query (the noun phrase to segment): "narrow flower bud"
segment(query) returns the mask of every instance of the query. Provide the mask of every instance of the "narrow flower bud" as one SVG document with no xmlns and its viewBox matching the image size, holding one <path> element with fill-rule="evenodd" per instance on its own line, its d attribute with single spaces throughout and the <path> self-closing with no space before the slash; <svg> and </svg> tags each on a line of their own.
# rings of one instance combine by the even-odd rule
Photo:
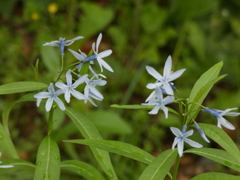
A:
<svg viewBox="0 0 240 180">
<path fill-rule="evenodd" d="M 207 138 L 205 134 L 198 124 L 196 123 L 198 122 L 194 122 L 194 124 L 198 132 L 203 139 L 208 143 L 210 143 L 210 142 Z"/>
</svg>

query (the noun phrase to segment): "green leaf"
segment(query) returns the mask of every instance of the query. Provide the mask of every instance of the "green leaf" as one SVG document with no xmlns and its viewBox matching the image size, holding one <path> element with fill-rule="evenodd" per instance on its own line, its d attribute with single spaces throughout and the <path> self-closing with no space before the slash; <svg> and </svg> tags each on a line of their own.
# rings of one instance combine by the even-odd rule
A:
<svg viewBox="0 0 240 180">
<path fill-rule="evenodd" d="M 38 149 L 36 164 L 36 168 L 34 176 L 34 180 L 42 180 L 59 179 L 60 175 L 60 158 L 59 149 L 57 144 L 48 134 L 42 141 Z"/>
<path fill-rule="evenodd" d="M 36 82 L 40 82 L 39 81 L 38 68 L 39 60 L 38 58 L 34 67 L 32 64 L 33 71 L 34 69 L 35 80 Z"/>
<path fill-rule="evenodd" d="M 25 81 L 23 82 L 17 82 L 6 84 L 0 86 L 0 94 L 10 94 L 23 92 L 39 90 L 45 89 L 49 86 L 47 84 L 39 82 L 29 82 Z"/>
<path fill-rule="evenodd" d="M 88 139 L 86 140 L 64 140 L 64 142 L 74 143 L 87 145 L 93 147 L 104 150 L 114 153 L 130 158 L 147 164 L 151 163 L 154 159 L 154 156 L 139 148 L 130 144 L 125 143 L 123 142 L 108 140 L 92 140 Z"/>
<path fill-rule="evenodd" d="M 219 77 L 218 76 L 223 65 L 223 62 L 220 62 L 216 64 L 207 71 L 201 75 L 201 76 L 194 85 L 189 97 L 189 102 L 195 102 L 189 105 L 190 112 L 197 111 L 197 109 L 200 107 L 195 104 L 194 103 L 200 104 L 202 104 L 203 101 L 208 94 L 212 87 L 212 86 L 215 82 L 216 81 L 220 80 L 215 78 Z M 192 119 L 197 114 L 191 113 L 188 117 L 188 121 Z"/>
<path fill-rule="evenodd" d="M 80 22 L 79 25 L 79 30 L 78 34 L 84 34 L 85 39 L 87 39 L 96 33 L 99 32 L 111 22 L 114 16 L 114 13 L 112 9 L 108 8 L 103 8 L 97 4 L 95 3 L 83 1 L 80 3 L 80 7 L 83 13 L 80 17 L 81 24 Z M 92 28 L 92 27 L 94 23 L 94 28 Z M 97 13 L 97 17 L 96 15 Z"/>
<path fill-rule="evenodd" d="M 18 103 L 28 101 L 36 101 L 36 98 L 33 97 L 35 93 L 30 93 L 32 94 L 28 94 L 23 96 L 19 99 L 13 102 L 9 105 L 4 108 L 3 110 L 2 117 L 3 125 L 6 131 L 9 133 L 8 125 L 9 117 L 10 112 L 13 106 Z"/>
<path fill-rule="evenodd" d="M 93 124 L 85 117 L 78 111 L 75 110 L 68 107 L 66 107 L 66 109 L 64 112 L 68 115 L 79 130 L 80 131 L 84 138 L 89 139 L 102 139 L 102 138 L 97 130 Z M 108 152 L 96 148 L 90 147 L 94 155 L 94 156 L 104 171 L 108 176 L 111 179 L 118 179 L 113 168 Z"/>
<path fill-rule="evenodd" d="M 0 166 L 5 165 L 13 165 L 13 167 L 11 168 L 0 168 L 0 174 L 4 174 L 4 173 L 13 171 L 21 169 L 29 169 L 34 171 L 35 167 L 35 165 L 27 161 L 20 159 L 1 159 L 2 164 L 1 162 Z"/>
<path fill-rule="evenodd" d="M 205 55 L 206 39 L 202 29 L 201 28 L 197 23 L 193 22 L 189 22 L 188 25 L 188 29 L 189 35 L 187 36 L 188 38 L 188 40 L 194 50 L 200 59 L 204 59 L 205 61 Z"/>
<path fill-rule="evenodd" d="M 189 119 L 194 119 L 196 118 L 198 114 L 201 109 L 197 104 L 201 104 L 202 104 L 202 103 L 210 90 L 214 84 L 226 76 L 227 75 L 223 75 L 221 76 L 220 76 L 216 78 L 211 81 L 210 81 L 201 88 L 198 92 L 193 101 L 194 102 L 191 106 L 190 110 L 188 111 L 192 114 L 189 115 Z M 196 104 L 194 103 L 198 103 Z"/>
<path fill-rule="evenodd" d="M 214 140 L 217 143 L 228 152 L 240 163 L 240 152 L 238 148 L 232 140 L 225 131 L 218 127 L 214 125 L 208 124 L 199 123 L 199 125 L 207 136 Z"/>
<path fill-rule="evenodd" d="M 17 158 L 18 160 L 19 156 L 14 145 L 8 132 L 6 132 L 6 131 L 0 122 L 0 143 L 1 147 L 3 147 L 13 158 Z"/>
<path fill-rule="evenodd" d="M 183 152 L 186 153 L 191 153 L 199 155 L 207 158 L 219 163 L 237 171 L 240 172 L 240 164 L 236 159 L 235 157 L 234 157 L 229 153 L 223 150 L 216 149 L 210 148 L 192 148 L 194 149 L 190 149 Z"/>
<path fill-rule="evenodd" d="M 67 170 L 80 175 L 89 180 L 105 180 L 105 179 L 99 171 L 94 167 L 84 162 L 75 160 L 69 160 L 61 162 L 61 169 Z"/>
<path fill-rule="evenodd" d="M 210 173 L 204 173 L 197 176 L 193 178 L 190 179 L 192 180 L 239 180 L 240 178 L 240 176 L 236 176 L 222 173 L 212 172 L 208 172 Z"/>
<path fill-rule="evenodd" d="M 89 111 L 86 115 L 86 116 L 94 125 L 100 132 L 114 133 L 119 134 L 129 134 L 133 131 L 132 130 L 129 124 L 122 119 L 119 115 L 113 112 L 110 112 L 98 110 L 99 111 Z M 99 119 L 103 119 L 104 120 L 99 120 Z"/>
<path fill-rule="evenodd" d="M 148 166 L 141 175 L 139 179 L 140 180 L 164 180 L 165 177 L 169 171 L 172 165 L 178 154 L 177 153 L 177 149 L 173 150 L 167 150 L 162 153 L 156 158 L 152 162 L 152 163 L 148 165 Z"/>
</svg>

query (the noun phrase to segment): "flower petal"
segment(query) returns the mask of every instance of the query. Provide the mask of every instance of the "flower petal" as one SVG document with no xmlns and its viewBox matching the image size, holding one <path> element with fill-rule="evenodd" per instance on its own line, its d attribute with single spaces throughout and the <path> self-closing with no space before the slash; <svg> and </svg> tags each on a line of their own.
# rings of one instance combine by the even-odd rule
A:
<svg viewBox="0 0 240 180">
<path fill-rule="evenodd" d="M 163 81 L 164 80 L 162 76 L 153 68 L 149 66 L 146 66 L 146 68 L 149 74 L 151 75 L 156 79 L 160 81 Z"/>
<path fill-rule="evenodd" d="M 59 41 L 55 40 L 57 41 L 48 42 L 42 45 L 45 46 L 59 46 Z"/>
<path fill-rule="evenodd" d="M 163 84 L 163 88 L 166 92 L 168 95 L 173 95 L 174 94 L 173 89 L 172 89 L 170 84 L 167 82 Z"/>
<path fill-rule="evenodd" d="M 204 147 L 202 145 L 194 141 L 187 138 L 185 138 L 184 141 L 193 147 L 199 148 Z"/>
<path fill-rule="evenodd" d="M 45 105 L 45 107 L 47 112 L 50 111 L 51 108 L 53 103 L 53 97 L 49 97 Z"/>
<path fill-rule="evenodd" d="M 77 40 L 82 39 L 85 37 L 79 36 L 76 37 L 70 40 L 66 40 L 65 43 L 72 43 Z"/>
<path fill-rule="evenodd" d="M 184 142 L 182 138 L 178 143 L 177 145 L 178 149 L 179 156 L 182 157 L 184 145 Z"/>
<path fill-rule="evenodd" d="M 71 90 L 67 89 L 64 95 L 64 97 L 67 103 L 71 102 L 70 101 L 70 91 Z"/>
<path fill-rule="evenodd" d="M 56 81 L 55 86 L 61 89 L 67 89 L 69 87 L 67 85 L 61 82 L 57 82 Z"/>
<path fill-rule="evenodd" d="M 175 136 L 180 137 L 182 136 L 182 132 L 177 128 L 173 127 L 170 127 L 170 129 Z"/>
<path fill-rule="evenodd" d="M 65 109 L 64 103 L 57 97 L 55 95 L 54 100 L 57 104 L 60 109 L 64 111 Z"/>
<path fill-rule="evenodd" d="M 75 51 L 74 51 L 70 49 L 68 49 L 73 55 L 75 58 L 81 61 L 85 60 L 84 59 L 84 56 L 83 56 Z"/>
<path fill-rule="evenodd" d="M 170 73 L 171 73 L 172 63 L 172 59 L 170 55 L 169 55 L 165 63 L 163 74 L 164 77 L 166 77 L 164 78 L 169 77 Z"/>
<path fill-rule="evenodd" d="M 160 107 L 161 106 L 157 105 L 149 112 L 147 113 L 149 114 L 153 114 L 151 115 L 157 114 L 160 108 Z"/>
<path fill-rule="evenodd" d="M 235 128 L 233 125 L 224 118 L 223 117 L 219 117 L 218 120 L 219 123 L 223 126 L 231 130 L 234 130 Z"/>
<path fill-rule="evenodd" d="M 96 44 L 96 51 L 98 54 L 98 48 L 102 38 L 102 33 L 100 33 L 97 39 Z"/>
<path fill-rule="evenodd" d="M 79 100 L 85 100 L 86 98 L 83 94 L 73 89 L 72 88 L 71 94 L 76 98 Z"/>
<path fill-rule="evenodd" d="M 97 53 L 97 57 L 103 58 L 108 56 L 112 54 L 112 50 L 106 50 L 102 52 L 98 54 Z"/>
<path fill-rule="evenodd" d="M 181 76 L 186 69 L 181 69 L 169 75 L 167 79 L 168 81 L 169 82 L 170 82 L 176 79 Z"/>
<path fill-rule="evenodd" d="M 72 88 L 75 88 L 81 84 L 84 83 L 88 75 L 89 74 L 86 74 L 82 76 L 76 81 L 74 83 L 72 86 Z"/>
<path fill-rule="evenodd" d="M 106 69 L 111 72 L 114 72 L 112 68 L 102 59 L 99 57 L 97 57 L 97 60 L 99 63 L 100 64 Z M 102 73 L 102 69 L 101 67 L 101 71 Z"/>
<path fill-rule="evenodd" d="M 174 148 L 178 143 L 181 139 L 182 138 L 176 137 L 175 136 L 174 141 L 172 145 L 172 150 L 174 150 Z"/>
</svg>

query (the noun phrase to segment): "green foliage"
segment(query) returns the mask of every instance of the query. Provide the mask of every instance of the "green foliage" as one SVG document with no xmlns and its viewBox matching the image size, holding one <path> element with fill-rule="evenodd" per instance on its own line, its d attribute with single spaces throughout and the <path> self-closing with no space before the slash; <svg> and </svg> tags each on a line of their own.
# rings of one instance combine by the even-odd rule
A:
<svg viewBox="0 0 240 180">
<path fill-rule="evenodd" d="M 198 149 L 197 148 L 193 149 L 190 149 L 183 152 L 186 153 L 191 153 L 199 155 L 207 158 L 219 163 L 237 171 L 240 172 L 240 164 L 236 159 L 235 157 L 230 154 L 230 153 L 223 150 L 216 149 L 212 148 L 202 148 Z"/>
<path fill-rule="evenodd" d="M 204 173 L 197 176 L 193 178 L 190 179 L 193 180 L 210 180 L 214 179 L 223 180 L 238 180 L 240 177 L 238 176 L 230 175 L 222 173 L 210 172 L 208 173 Z"/>
<path fill-rule="evenodd" d="M 36 162 L 36 167 L 34 176 L 34 180 L 40 180 L 45 179 L 43 180 L 52 179 L 59 179 L 60 175 L 60 156 L 59 149 L 57 144 L 54 140 L 50 135 L 47 135 L 42 141 L 38 149 L 37 157 Z"/>
<path fill-rule="evenodd" d="M 238 148 L 233 141 L 226 133 L 225 131 L 224 131 L 220 128 L 210 124 L 200 124 L 198 125 L 202 128 L 206 135 L 212 139 L 217 143 L 224 149 L 229 153 L 240 163 L 240 152 Z"/>
<path fill-rule="evenodd" d="M 24 81 L 26 82 L 17 82 L 6 84 L 0 86 L 0 94 L 10 94 L 24 92 L 39 90 L 45 89 L 49 86 L 47 84 L 39 82 L 30 82 Z"/>
<path fill-rule="evenodd" d="M 169 171 L 174 161 L 178 155 L 177 154 L 177 149 L 173 150 L 167 150 L 162 153 L 154 160 L 152 162 L 144 171 L 141 175 L 139 179 L 140 180 L 147 180 L 145 179 L 152 180 L 164 180 L 165 177 Z"/>
<path fill-rule="evenodd" d="M 91 147 L 93 147 L 115 153 L 132 159 L 145 163 L 149 164 L 150 163 L 154 160 L 154 157 L 145 151 L 144 151 L 141 149 L 130 144 L 125 143 L 116 141 L 106 140 L 66 140 L 63 142 L 75 143 L 87 145 Z"/>
<path fill-rule="evenodd" d="M 72 160 L 68 160 L 66 161 L 62 161 L 60 167 L 61 165 L 61 169 L 67 170 L 74 173 L 78 174 L 89 180 L 105 180 L 105 179 L 102 175 L 97 169 L 90 165 L 81 161 Z"/>
<path fill-rule="evenodd" d="M 1 174 L 9 172 L 18 170 L 22 169 L 27 170 L 31 170 L 32 172 L 33 173 L 35 169 L 35 165 L 27 161 L 20 159 L 2 159 L 4 160 L 0 160 L 2 161 L 1 166 L 4 165 L 11 165 L 14 167 L 8 168 L 0 168 L 0 174 Z"/>
<path fill-rule="evenodd" d="M 97 130 L 91 122 L 83 116 L 80 112 L 75 110 L 68 107 L 67 107 L 65 111 L 65 112 L 71 119 L 75 125 L 84 137 L 84 138 L 89 139 L 102 139 L 102 138 Z M 99 164 L 111 180 L 112 179 L 118 179 L 116 175 L 110 160 L 109 154 L 106 151 L 98 149 L 99 148 L 91 148 L 92 151 L 94 155 Z"/>
</svg>

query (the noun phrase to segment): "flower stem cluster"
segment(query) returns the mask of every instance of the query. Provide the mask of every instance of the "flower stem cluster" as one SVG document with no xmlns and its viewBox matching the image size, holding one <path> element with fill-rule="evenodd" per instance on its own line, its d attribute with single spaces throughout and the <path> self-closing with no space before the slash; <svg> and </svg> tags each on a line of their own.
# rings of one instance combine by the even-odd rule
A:
<svg viewBox="0 0 240 180">
<path fill-rule="evenodd" d="M 90 65 L 93 65 L 95 60 L 99 63 L 101 71 L 103 71 L 103 67 L 109 71 L 113 72 L 113 70 L 102 58 L 109 56 L 112 52 L 112 50 L 106 50 L 99 53 L 98 50 L 102 38 L 102 34 L 100 33 L 95 44 L 93 42 L 92 49 L 95 54 L 88 57 L 85 53 L 79 50 L 80 54 L 70 49 L 69 50 L 80 63 L 73 69 L 64 70 L 64 68 L 61 68 L 61 71 L 57 80 L 62 79 L 66 79 L 61 82 L 59 81 L 54 83 L 50 83 L 49 88 L 48 86 L 48 91 L 44 90 L 33 96 L 37 99 L 37 106 L 39 107 L 43 99 L 47 99 L 45 105 L 46 111 L 50 111 L 52 107 L 54 102 L 55 102 L 62 111 L 66 109 L 63 101 L 59 96 L 64 93 L 64 98 L 67 103 L 71 103 L 70 102 L 71 95 L 79 100 L 84 100 L 85 104 L 88 101 L 92 103 L 94 106 L 98 106 L 93 102 L 92 98 L 97 100 L 102 101 L 104 97 L 96 88 L 96 86 L 104 86 L 107 82 L 101 78 L 106 78 L 104 75 L 96 73 Z M 76 37 L 70 40 L 66 40 L 66 42 L 64 38 L 59 38 L 59 40 L 48 43 L 43 44 L 43 46 L 58 46 L 60 50 L 60 54 L 63 59 L 64 51 L 64 47 L 71 45 L 74 41 L 84 38 L 81 36 Z M 89 69 L 92 74 L 92 78 L 90 74 L 81 74 L 81 68 L 84 63 L 88 63 Z M 77 87 L 82 84 L 86 85 L 82 92 L 78 92 Z M 60 77 L 63 71 L 67 71 L 66 72 L 65 78 Z M 73 79 L 73 73 L 77 79 Z M 75 72 L 76 68 L 78 69 L 78 72 Z"/>
</svg>

